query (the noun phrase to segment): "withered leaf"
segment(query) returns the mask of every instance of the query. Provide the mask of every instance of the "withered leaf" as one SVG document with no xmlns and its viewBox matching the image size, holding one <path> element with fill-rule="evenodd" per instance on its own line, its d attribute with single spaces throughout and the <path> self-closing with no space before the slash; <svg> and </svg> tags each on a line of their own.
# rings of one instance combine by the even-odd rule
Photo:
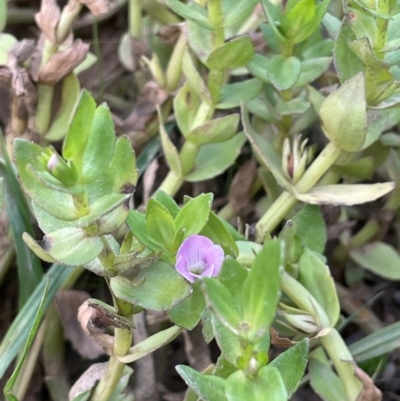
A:
<svg viewBox="0 0 400 401">
<path fill-rule="evenodd" d="M 83 41 L 79 39 L 74 42 L 70 48 L 57 53 L 51 57 L 48 63 L 43 67 L 39 73 L 38 81 L 45 84 L 54 85 L 65 77 L 84 60 L 89 50 L 89 45 L 82 42 Z"/>
<path fill-rule="evenodd" d="M 165 43 L 172 44 L 176 42 L 180 35 L 182 31 L 182 24 L 176 24 L 172 25 L 168 25 L 161 27 L 159 31 L 156 33 L 157 37 Z"/>
<path fill-rule="evenodd" d="M 40 12 L 35 15 L 35 19 L 38 26 L 42 32 L 54 45 L 57 41 L 56 36 L 56 30 L 60 17 L 60 9 L 56 1 L 57 0 L 42 0 Z"/>
<path fill-rule="evenodd" d="M 382 394 L 380 390 L 375 386 L 373 381 L 369 375 L 368 375 L 361 369 L 352 361 L 348 361 L 353 364 L 354 370 L 354 375 L 362 382 L 363 386 L 361 391 L 356 400 L 357 401 L 382 401 Z"/>
<path fill-rule="evenodd" d="M 100 346 L 81 326 L 77 318 L 77 315 L 79 307 L 83 302 L 89 298 L 89 294 L 84 291 L 71 290 L 67 291 L 60 291 L 56 297 L 56 305 L 64 330 L 64 335 L 71 343 L 74 349 L 81 355 L 86 358 L 93 359 L 104 353 L 103 349 Z"/>
<path fill-rule="evenodd" d="M 144 130 L 147 124 L 155 114 L 158 106 L 163 104 L 169 96 L 168 92 L 158 86 L 157 82 L 151 81 L 145 84 L 138 98 L 134 108 L 130 115 L 124 120 L 123 129 L 124 132 Z"/>
<path fill-rule="evenodd" d="M 297 344 L 297 342 L 293 341 L 286 337 L 280 337 L 280 336 L 278 332 L 275 328 L 271 327 L 270 332 L 271 339 L 270 337 L 271 344 L 279 348 L 289 348 Z"/>
<path fill-rule="evenodd" d="M 93 388 L 96 382 L 100 380 L 109 362 L 105 362 L 103 363 L 97 363 L 90 366 L 79 378 L 74 384 L 71 389 L 69 393 L 69 400 L 71 401 L 75 399 L 79 395 Z"/>
<path fill-rule="evenodd" d="M 84 331 L 88 333 L 102 348 L 107 355 L 113 355 L 114 341 L 114 337 L 95 327 L 91 320 L 93 313 L 97 313 L 95 309 L 89 306 L 89 301 L 87 300 L 78 308 L 78 319 Z"/>
<path fill-rule="evenodd" d="M 30 39 L 23 39 L 15 44 L 11 49 L 10 52 L 12 54 L 16 57 L 18 63 L 22 63 L 32 56 L 33 53 L 36 45 L 34 40 Z"/>
<path fill-rule="evenodd" d="M 250 189 L 256 177 L 257 171 L 257 166 L 255 160 L 251 159 L 244 164 L 239 170 L 232 181 L 228 195 L 230 203 L 235 212 L 239 212 L 245 207 L 249 204 L 250 198 Z"/>
</svg>

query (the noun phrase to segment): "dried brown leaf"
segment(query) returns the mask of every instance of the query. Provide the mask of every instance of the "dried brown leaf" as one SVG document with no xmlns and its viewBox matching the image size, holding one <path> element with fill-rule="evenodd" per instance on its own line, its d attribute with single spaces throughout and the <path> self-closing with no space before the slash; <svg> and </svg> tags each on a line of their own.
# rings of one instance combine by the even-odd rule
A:
<svg viewBox="0 0 400 401">
<path fill-rule="evenodd" d="M 37 24 L 44 35 L 53 43 L 57 43 L 56 34 L 56 30 L 60 17 L 60 9 L 56 1 L 57 0 L 42 0 L 40 12 L 35 15 L 35 19 Z"/>
<path fill-rule="evenodd" d="M 270 340 L 272 345 L 273 345 L 279 348 L 289 348 L 297 344 L 297 342 L 293 341 L 286 337 L 280 337 L 278 332 L 275 328 L 271 327 L 270 332 L 271 339 Z"/>
<path fill-rule="evenodd" d="M 138 70 L 142 56 L 149 56 L 150 54 L 149 49 L 147 43 L 137 38 L 131 37 L 129 33 L 127 33 L 122 36 L 118 50 L 119 59 L 121 63 L 126 69 L 130 71 L 134 71 Z"/>
<path fill-rule="evenodd" d="M 153 81 L 151 81 L 145 84 L 138 98 L 134 108 L 130 115 L 129 115 L 124 122 L 123 129 L 124 132 L 136 131 L 140 131 L 144 130 L 147 124 L 156 114 L 157 106 L 161 106 L 165 102 L 169 95 L 167 91 L 159 87 L 157 83 Z"/>
<path fill-rule="evenodd" d="M 85 58 L 89 50 L 89 45 L 82 42 L 82 40 L 78 39 L 73 43 L 71 47 L 54 55 L 39 73 L 38 81 L 45 84 L 54 85 L 65 77 L 77 67 Z"/>
<path fill-rule="evenodd" d="M 95 326 L 101 322 L 101 317 L 99 317 L 97 310 L 90 306 L 89 301 L 87 300 L 78 308 L 78 319 L 84 331 L 90 335 L 102 348 L 107 355 L 113 355 L 114 341 L 114 337 L 106 333 L 105 330 L 104 324 L 99 324 L 103 327 L 99 327 Z M 93 317 L 94 323 L 92 320 Z"/>
<path fill-rule="evenodd" d="M 165 43 L 172 44 L 174 44 L 178 39 L 182 32 L 182 24 L 176 24 L 172 25 L 168 25 L 161 27 L 157 34 L 156 34 L 159 39 Z"/>
<path fill-rule="evenodd" d="M 104 362 L 105 363 L 97 363 L 90 366 L 79 378 L 74 384 L 71 389 L 69 393 L 69 400 L 71 401 L 75 399 L 78 395 L 83 393 L 93 388 L 97 381 L 99 381 L 103 375 L 108 363 Z"/>
<path fill-rule="evenodd" d="M 352 361 L 349 363 L 352 363 L 354 368 L 354 375 L 362 382 L 363 386 L 361 391 L 356 400 L 357 401 L 382 401 L 382 394 L 380 390 L 375 386 L 373 381 L 369 375 L 368 375 L 361 369 Z"/>
<path fill-rule="evenodd" d="M 34 40 L 30 39 L 23 39 L 15 44 L 11 49 L 10 52 L 11 53 L 15 56 L 18 62 L 18 63 L 22 63 L 32 56 L 33 53 L 36 45 Z"/>
<path fill-rule="evenodd" d="M 256 177 L 257 173 L 257 166 L 255 160 L 251 159 L 244 164 L 239 170 L 232 181 L 228 195 L 229 201 L 234 211 L 238 213 L 245 207 L 249 204 L 250 198 L 250 189 Z"/>
<path fill-rule="evenodd" d="M 89 298 L 89 294 L 87 292 L 74 290 L 68 291 L 60 291 L 56 297 L 56 305 L 64 330 L 65 337 L 71 342 L 74 349 L 81 355 L 86 358 L 93 359 L 104 353 L 102 348 L 82 327 L 77 317 L 79 307 L 83 302 Z"/>
<path fill-rule="evenodd" d="M 146 204 L 152 192 L 155 181 L 157 171 L 159 167 L 158 159 L 154 159 L 146 170 L 143 176 L 143 203 Z"/>
</svg>

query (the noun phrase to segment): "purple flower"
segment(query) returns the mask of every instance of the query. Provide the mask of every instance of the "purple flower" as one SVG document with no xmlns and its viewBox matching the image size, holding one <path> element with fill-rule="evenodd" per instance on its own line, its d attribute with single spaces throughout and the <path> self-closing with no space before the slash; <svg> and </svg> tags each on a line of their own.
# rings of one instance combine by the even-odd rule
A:
<svg viewBox="0 0 400 401">
<path fill-rule="evenodd" d="M 193 235 L 184 240 L 177 253 L 176 270 L 186 279 L 191 282 L 206 277 L 210 277 L 218 275 L 224 259 L 224 254 L 223 250 L 219 245 L 215 245 L 211 240 L 204 236 L 198 235 Z"/>
</svg>

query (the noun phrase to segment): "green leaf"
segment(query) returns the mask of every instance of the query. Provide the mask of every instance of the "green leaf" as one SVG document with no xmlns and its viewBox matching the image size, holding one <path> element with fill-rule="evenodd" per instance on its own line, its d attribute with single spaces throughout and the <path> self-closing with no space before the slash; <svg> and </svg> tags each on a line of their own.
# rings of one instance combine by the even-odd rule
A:
<svg viewBox="0 0 400 401">
<path fill-rule="evenodd" d="M 391 245 L 377 241 L 365 245 L 356 249 L 350 250 L 350 256 L 359 265 L 379 276 L 391 280 L 400 280 L 400 255 Z"/>
<path fill-rule="evenodd" d="M 264 56 L 257 54 L 254 57 L 247 66 L 247 67 L 252 74 L 259 80 L 265 83 L 269 83 L 270 81 L 269 70 L 270 59 L 269 59 Z"/>
<path fill-rule="evenodd" d="M 246 279 L 243 284 L 240 297 L 240 306 L 242 319 L 248 326 L 248 337 L 255 338 L 261 337 L 264 333 L 269 331 L 272 322 L 274 318 L 280 293 L 280 277 L 279 270 L 282 264 L 283 248 L 283 243 L 279 240 L 272 240 L 266 242 L 260 252 L 258 253 Z"/>
<path fill-rule="evenodd" d="M 231 26 L 236 24 L 246 19 L 251 13 L 258 2 L 258 0 L 222 0 L 222 7 L 224 18 L 224 26 Z"/>
<path fill-rule="evenodd" d="M 206 65 L 211 69 L 222 70 L 239 68 L 248 64 L 254 56 L 255 52 L 252 42 L 249 36 L 245 35 L 232 40 L 217 47 L 211 52 L 206 61 Z"/>
<path fill-rule="evenodd" d="M 348 46 L 348 43 L 356 39 L 356 37 L 347 19 L 344 19 L 341 25 L 335 44 L 333 52 L 335 68 L 341 83 L 344 83 L 364 70 L 364 66 L 360 59 L 354 54 Z"/>
<path fill-rule="evenodd" d="M 269 0 L 261 0 L 261 3 L 269 24 L 276 36 L 278 40 L 282 43 L 286 43 L 289 41 L 286 37 L 286 33 L 288 29 L 288 25 L 286 20 L 284 17 L 282 12 Z"/>
<path fill-rule="evenodd" d="M 266 395 L 268 395 L 268 401 L 286 401 L 288 398 L 284 383 L 278 369 L 268 365 L 262 368 L 254 378 L 247 377 L 243 371 L 238 371 L 229 376 L 226 382 L 226 394 L 229 401 L 266 401 Z"/>
<path fill-rule="evenodd" d="M 268 366 L 276 368 L 280 373 L 282 379 L 289 397 L 291 397 L 298 387 L 303 376 L 308 362 L 309 338 L 305 338 L 294 346 L 282 353 L 270 363 Z"/>
<path fill-rule="evenodd" d="M 75 106 L 73 117 L 69 125 L 67 134 L 63 144 L 63 155 L 65 159 L 73 161 L 78 171 L 82 172 L 83 157 L 90 135 L 92 123 L 96 109 L 96 105 L 95 101 L 88 91 L 84 89 L 81 92 L 77 103 Z"/>
<path fill-rule="evenodd" d="M 4 390 L 4 394 L 9 401 L 18 401 L 16 397 L 12 393 L 12 389 L 16 382 L 26 359 L 30 351 L 34 341 L 36 334 L 39 329 L 40 324 L 46 308 L 46 303 L 45 303 L 48 292 L 49 284 L 49 277 L 46 282 L 37 312 L 32 325 L 29 331 L 28 337 L 25 345 L 16 367 L 11 376 L 5 385 Z"/>
<path fill-rule="evenodd" d="M 205 236 L 212 240 L 214 244 L 220 245 L 223 248 L 225 255 L 237 256 L 238 252 L 238 248 L 235 241 L 233 237 L 221 219 L 212 211 L 210 211 L 209 217 L 207 222 L 200 232 L 200 234 Z"/>
<path fill-rule="evenodd" d="M 296 35 L 308 24 L 314 19 L 316 9 L 314 0 L 300 0 L 295 3 L 293 7 L 289 8 L 287 5 L 286 10 L 286 16 L 289 27 L 289 33 L 290 37 L 296 39 Z M 302 40 L 298 40 L 297 43 Z"/>
<path fill-rule="evenodd" d="M 79 217 L 78 212 L 75 207 L 74 201 L 71 195 L 67 193 L 47 187 L 34 172 L 41 169 L 40 158 L 43 153 L 43 149 L 31 142 L 18 138 L 14 140 L 14 150 L 19 177 L 25 191 L 29 196 L 33 200 L 44 209 L 56 217 L 63 220 L 74 220 Z"/>
<path fill-rule="evenodd" d="M 286 189 L 290 190 L 291 186 L 290 182 L 284 177 L 282 170 L 282 161 L 280 156 L 272 145 L 266 140 L 262 137 L 251 127 L 247 110 L 242 105 L 242 121 L 246 135 L 251 144 L 256 155 L 261 163 L 269 169 L 276 179 L 280 185 Z"/>
<path fill-rule="evenodd" d="M 329 365 L 323 363 L 317 359 L 311 358 L 309 363 L 310 377 L 310 382 L 311 386 L 317 394 L 321 396 L 324 401 L 342 401 L 347 398 L 345 390 L 342 382 L 339 377 L 335 374 Z"/>
<path fill-rule="evenodd" d="M 104 243 L 100 237 L 87 237 L 85 233 L 81 228 L 71 227 L 65 227 L 67 228 L 62 228 L 48 235 L 46 235 L 40 243 L 40 247 L 52 258 L 59 263 L 71 266 L 79 266 L 91 261 L 98 256 L 104 247 Z M 29 247 L 33 241 L 29 234 L 24 233 L 23 238 Z M 31 248 L 34 252 L 36 250 Z"/>
<path fill-rule="evenodd" d="M 295 85 L 296 87 L 300 87 L 305 85 L 314 81 L 326 71 L 331 63 L 333 57 L 322 57 L 318 58 L 314 58 L 302 61 L 301 64 L 301 68 L 299 77 Z"/>
<path fill-rule="evenodd" d="M 12 35 L 7 33 L 1 33 L 1 29 L 0 32 L 0 65 L 2 66 L 7 64 L 8 60 L 8 54 L 14 45 L 18 42 L 16 38 Z M 0 19 L 1 17 L 1 12 L 0 14 Z"/>
<path fill-rule="evenodd" d="M 206 299 L 208 307 L 214 312 L 218 319 L 229 328 L 233 332 L 237 334 L 240 328 L 241 320 L 239 312 L 236 305 L 237 305 L 235 298 L 225 286 L 215 278 L 204 278 L 203 283 L 206 294 Z"/>
<path fill-rule="evenodd" d="M 147 230 L 146 219 L 144 214 L 136 210 L 131 210 L 128 214 L 126 221 L 130 229 L 139 242 L 148 248 L 154 251 L 162 251 L 164 250 L 159 244 L 152 240 Z"/>
<path fill-rule="evenodd" d="M 192 58 L 187 50 L 185 52 L 182 59 L 182 69 L 185 76 L 188 84 L 193 91 L 201 98 L 204 103 L 211 105 L 212 101 L 210 93 L 204 81 L 195 67 Z"/>
<path fill-rule="evenodd" d="M 175 225 L 175 232 L 182 228 L 184 231 L 184 238 L 186 238 L 193 234 L 197 234 L 201 231 L 208 221 L 213 199 L 213 193 L 209 193 L 207 194 L 202 194 L 196 197 L 189 200 L 181 209 L 177 215 L 174 221 Z"/>
<path fill-rule="evenodd" d="M 300 238 L 303 245 L 314 251 L 322 254 L 325 248 L 327 238 L 326 225 L 321 211 L 318 206 L 306 204 L 295 214 L 291 220 L 295 222 L 297 226 L 296 233 Z"/>
<path fill-rule="evenodd" d="M 254 99 L 260 92 L 262 88 L 263 84 L 260 80 L 256 79 L 251 79 L 244 81 L 235 83 L 223 86 L 220 93 L 220 97 L 216 106 L 217 109 L 227 109 L 237 107 L 239 106 L 241 102 L 247 103 Z"/>
<path fill-rule="evenodd" d="M 191 2 L 188 4 L 183 3 L 178 0 L 166 0 L 167 5 L 176 13 L 185 19 L 192 21 L 201 26 L 210 30 L 215 29 L 208 18 L 206 9 L 202 7 L 195 2 Z"/>
<path fill-rule="evenodd" d="M 322 120 L 322 129 L 327 137 L 337 148 L 351 152 L 355 152 L 361 149 L 365 141 L 367 128 L 367 119 L 364 74 L 360 73 L 355 76 L 346 82 L 338 89 L 327 97 L 323 103 L 320 110 L 320 116 Z"/>
<path fill-rule="evenodd" d="M 315 6 L 314 0 L 303 0 L 296 3 L 295 7 L 293 7 L 287 15 L 288 24 L 290 31 L 291 24 L 297 20 L 301 20 L 297 25 L 297 33 L 295 29 L 291 30 L 296 32 L 293 42 L 295 44 L 299 43 L 305 40 L 315 32 L 318 28 L 330 3 L 330 0 L 324 0 L 318 3 L 316 7 Z"/>
<path fill-rule="evenodd" d="M 177 326 L 173 326 L 165 330 L 159 332 L 134 345 L 134 346 L 130 348 L 127 354 L 121 357 L 118 357 L 118 360 L 126 364 L 131 363 L 153 352 L 168 343 L 175 339 L 183 330 Z"/>
<path fill-rule="evenodd" d="M 374 168 L 373 157 L 365 157 L 352 162 L 345 165 L 335 165 L 332 167 L 332 171 L 340 175 L 345 175 L 358 178 L 371 180 L 373 174 Z"/>
<path fill-rule="evenodd" d="M 359 362 L 375 358 L 391 352 L 400 347 L 400 322 L 396 322 L 373 333 L 349 345 L 349 350 L 357 362 Z"/>
<path fill-rule="evenodd" d="M 153 196 L 151 197 L 153 198 L 163 205 L 169 212 L 173 218 L 174 220 L 180 210 L 179 206 L 177 204 L 173 198 L 162 190 L 157 190 Z"/>
<path fill-rule="evenodd" d="M 181 132 L 184 137 L 189 133 L 192 127 L 196 117 L 198 109 L 200 105 L 200 98 L 195 91 L 191 88 L 187 82 L 180 88 L 180 89 L 174 99 L 174 109 L 176 121 Z"/>
<path fill-rule="evenodd" d="M 186 136 L 186 140 L 193 143 L 197 145 L 212 144 L 217 143 L 224 142 L 232 138 L 236 133 L 239 121 L 239 114 L 235 113 L 220 118 L 216 118 L 201 125 L 195 128 L 189 132 Z"/>
<path fill-rule="evenodd" d="M 233 258 L 225 258 L 220 272 L 218 276 L 219 281 L 227 288 L 234 297 L 241 292 L 243 285 L 248 275 L 248 270 Z"/>
<path fill-rule="evenodd" d="M 184 328 L 188 330 L 192 330 L 199 322 L 203 315 L 206 305 L 205 299 L 200 287 L 201 285 L 201 281 L 196 281 L 192 286 L 192 292 L 190 296 L 177 305 L 174 306 L 169 312 L 169 316 L 172 322 L 179 326 Z"/>
<path fill-rule="evenodd" d="M 78 100 L 80 91 L 80 83 L 75 73 L 71 73 L 63 79 L 62 84 L 61 103 L 58 111 L 49 129 L 45 135 L 45 139 L 48 141 L 53 142 L 61 140 L 66 134 L 68 130 L 68 124 L 74 111 L 75 105 Z"/>
<path fill-rule="evenodd" d="M 11 229 L 14 240 L 18 264 L 19 299 L 18 302 L 19 311 L 31 295 L 42 278 L 42 267 L 40 261 L 36 256 L 27 246 L 22 239 L 24 231 L 34 236 L 34 231 L 28 206 L 8 156 L 3 136 L 1 134 L 1 146 L 4 159 L 4 165 L 0 164 L 0 173 L 3 178 L 1 185 L 1 203 L 3 203 L 3 190 L 4 192 L 4 199 L 7 216 Z"/>
<path fill-rule="evenodd" d="M 280 91 L 286 90 L 291 88 L 295 85 L 299 78 L 301 70 L 301 64 L 300 60 L 293 56 L 287 57 L 280 55 L 275 55 L 269 62 L 268 72 L 270 81 L 274 86 L 274 87 Z"/>
<path fill-rule="evenodd" d="M 313 296 L 325 312 L 328 317 L 332 327 L 336 325 L 340 315 L 340 306 L 336 290 L 334 281 L 330 273 L 328 266 L 324 264 L 318 256 L 308 248 L 305 248 L 300 258 L 298 266 L 299 272 L 298 280 Z"/>
<path fill-rule="evenodd" d="M 236 241 L 239 250 L 239 254 L 236 259 L 242 265 L 250 268 L 253 263 L 254 263 L 256 255 L 262 248 L 262 245 L 254 242 L 241 240 Z"/>
<path fill-rule="evenodd" d="M 226 325 L 219 320 L 213 313 L 211 318 L 214 336 L 222 355 L 228 362 L 234 366 L 238 365 L 237 364 L 238 358 L 242 355 L 243 351 L 242 346 L 242 341 L 240 337 L 236 334 L 231 331 Z"/>
<path fill-rule="evenodd" d="M 197 156 L 195 167 L 191 172 L 184 177 L 185 180 L 191 182 L 196 182 L 206 180 L 215 177 L 222 173 L 235 162 L 246 139 L 245 135 L 242 133 L 238 133 L 229 140 L 218 144 L 211 144 L 202 146 Z"/>
<path fill-rule="evenodd" d="M 87 185 L 89 200 L 90 203 L 103 196 L 113 193 L 119 193 L 128 194 L 133 193 L 138 179 L 138 171 L 136 167 L 136 158 L 129 139 L 127 136 L 124 135 L 119 137 L 116 143 L 114 155 L 109 165 L 98 178 Z"/>
<path fill-rule="evenodd" d="M 53 265 L 37 286 L 27 302 L 26 302 L 13 321 L 2 341 L 0 347 L 0 377 L 1 379 L 12 362 L 20 352 L 24 344 L 27 340 L 29 331 L 32 326 L 39 307 L 44 289 L 48 282 L 48 292 L 45 299 L 44 312 L 49 307 L 59 289 L 66 286 L 70 283 L 74 282 L 81 273 L 83 269 L 67 269 L 58 265 Z"/>
<path fill-rule="evenodd" d="M 115 147 L 115 134 L 113 121 L 110 110 L 104 102 L 95 111 L 86 147 L 82 156 L 82 178 L 85 183 L 92 181 L 99 176 L 111 161 Z"/>
<path fill-rule="evenodd" d="M 187 366 L 181 365 L 177 365 L 176 369 L 178 373 L 183 379 L 189 387 L 195 391 L 203 401 L 227 401 L 225 394 L 225 380 L 219 377 L 215 376 L 202 374 Z"/>
<path fill-rule="evenodd" d="M 349 205 L 361 204 L 375 200 L 385 195 L 394 189 L 394 182 L 386 182 L 388 183 L 366 184 L 358 184 L 350 185 L 346 184 L 334 185 L 323 185 L 315 187 L 305 194 L 294 193 L 297 199 L 306 203 L 317 204 Z"/>
<path fill-rule="evenodd" d="M 174 221 L 168 210 L 156 200 L 151 198 L 148 202 L 146 208 L 146 223 L 148 235 L 156 242 L 158 243 L 163 247 L 173 251 L 173 245 L 175 234 L 175 230 Z"/>
<path fill-rule="evenodd" d="M 182 175 L 182 165 L 178 151 L 172 142 L 167 133 L 164 126 L 160 109 L 158 107 L 158 115 L 160 124 L 159 125 L 159 129 L 163 150 L 170 169 L 176 176 L 181 177 Z"/>
<path fill-rule="evenodd" d="M 186 19 L 188 41 L 191 49 L 196 55 L 199 60 L 204 64 L 205 64 L 207 58 L 212 49 L 213 31 L 203 27 L 192 21 Z"/>
<path fill-rule="evenodd" d="M 168 310 L 182 301 L 190 295 L 191 289 L 190 285 L 182 278 L 172 265 L 166 263 L 158 260 L 156 263 L 142 269 L 135 278 L 135 282 L 133 283 L 122 277 L 113 277 L 111 280 L 111 289 L 116 297 L 120 298 L 134 305 L 142 306 L 143 308 L 157 311 Z"/>
</svg>

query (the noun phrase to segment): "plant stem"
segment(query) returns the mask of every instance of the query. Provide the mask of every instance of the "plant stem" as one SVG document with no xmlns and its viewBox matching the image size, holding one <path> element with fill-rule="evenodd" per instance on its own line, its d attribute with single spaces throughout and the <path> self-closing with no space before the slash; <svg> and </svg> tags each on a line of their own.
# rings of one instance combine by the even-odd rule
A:
<svg viewBox="0 0 400 401">
<path fill-rule="evenodd" d="M 174 196 L 180 188 L 184 181 L 182 177 L 180 177 L 176 176 L 174 172 L 170 171 L 159 188 L 171 196 Z"/>
<path fill-rule="evenodd" d="M 186 36 L 183 32 L 179 38 L 175 45 L 165 73 L 166 81 L 166 89 L 169 91 L 174 91 L 178 87 L 182 74 L 182 59 L 186 48 L 187 40 Z"/>
<path fill-rule="evenodd" d="M 356 401 L 357 398 L 362 388 L 361 382 L 355 377 L 354 372 L 353 359 L 351 354 L 339 333 L 332 327 L 327 335 L 321 337 L 321 342 L 328 354 L 344 386 L 347 396 L 347 401 Z"/>
<path fill-rule="evenodd" d="M 141 0 L 129 0 L 129 31 L 130 37 L 135 38 L 141 39 L 142 37 L 142 25 L 143 27 L 142 18 L 142 7 Z"/>
<path fill-rule="evenodd" d="M 298 183 L 294 186 L 294 190 L 299 193 L 306 193 L 316 184 L 332 165 L 338 157 L 341 151 L 331 143 L 329 143 L 313 162 L 300 179 Z M 262 241 L 266 232 L 272 232 L 297 202 L 297 200 L 293 194 L 285 191 L 280 195 L 268 210 L 261 218 L 256 225 L 257 235 L 257 240 Z"/>
<path fill-rule="evenodd" d="M 118 384 L 125 366 L 125 363 L 119 361 L 116 357 L 126 355 L 128 352 L 132 342 L 132 334 L 129 330 L 120 328 L 115 328 L 114 355 L 111 356 L 105 371 L 101 379 L 93 393 L 89 401 L 108 401 L 113 392 Z"/>
<path fill-rule="evenodd" d="M 283 292 L 301 309 L 309 313 L 313 317 L 315 321 L 320 327 L 320 329 L 325 328 L 330 326 L 330 321 L 324 310 L 321 306 L 315 299 L 311 293 L 300 283 L 285 271 L 283 271 L 281 275 L 281 287 Z"/>
</svg>

